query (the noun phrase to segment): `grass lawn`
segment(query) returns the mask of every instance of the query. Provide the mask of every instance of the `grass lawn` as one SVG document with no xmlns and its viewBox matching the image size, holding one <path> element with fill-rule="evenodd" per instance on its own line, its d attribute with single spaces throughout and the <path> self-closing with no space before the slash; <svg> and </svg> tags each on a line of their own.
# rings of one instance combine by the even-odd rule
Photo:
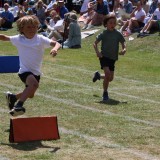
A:
<svg viewBox="0 0 160 160">
<path fill-rule="evenodd" d="M 135 33 L 133 36 L 134 40 L 130 41 L 126 37 L 127 45 L 127 52 L 125 56 L 120 56 L 116 64 L 115 75 L 114 81 L 110 84 L 109 91 L 110 100 L 107 104 L 101 103 L 102 89 L 102 80 L 93 83 L 92 80 L 93 73 L 97 70 L 101 72 L 98 59 L 97 59 L 92 45 L 98 33 L 83 40 L 81 49 L 60 49 L 58 55 L 53 59 L 49 54 L 50 48 L 45 51 L 44 59 L 42 69 L 43 74 L 38 91 L 33 99 L 28 99 L 24 105 L 26 109 L 24 117 L 47 116 L 57 115 L 60 135 L 60 140 L 54 141 L 37 141 L 22 143 L 8 143 L 10 117 L 3 92 L 9 91 L 16 93 L 23 90 L 24 86 L 16 74 L 0 74 L 0 160 L 91 160 L 160 160 L 160 51 L 160 37 L 157 32 L 154 35 L 142 38 L 137 38 Z M 8 42 L 0 41 L 0 55 L 17 55 L 17 49 Z M 4 32 L 0 30 L 0 34 L 12 35 L 17 34 L 16 29 L 15 28 Z"/>
</svg>

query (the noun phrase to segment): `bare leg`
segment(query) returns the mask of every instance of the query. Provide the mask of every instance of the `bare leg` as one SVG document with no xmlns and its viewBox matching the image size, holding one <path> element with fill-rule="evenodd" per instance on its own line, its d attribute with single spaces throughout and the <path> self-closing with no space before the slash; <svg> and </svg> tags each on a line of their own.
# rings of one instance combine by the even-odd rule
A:
<svg viewBox="0 0 160 160">
<path fill-rule="evenodd" d="M 114 72 L 109 70 L 109 67 L 104 67 L 104 77 L 103 75 L 100 77 L 104 78 L 103 85 L 103 89 L 105 93 L 108 89 L 109 85 L 109 84 L 113 79 L 114 75 Z"/>
<path fill-rule="evenodd" d="M 27 100 L 25 99 L 32 98 L 33 98 L 35 93 L 39 86 L 39 83 L 38 82 L 33 75 L 29 75 L 26 80 L 26 84 L 27 86 L 21 94 L 19 94 L 19 101 L 24 102 Z"/>
<path fill-rule="evenodd" d="M 120 30 L 123 32 L 128 26 L 129 24 L 129 20 L 127 20 L 121 28 Z"/>
</svg>

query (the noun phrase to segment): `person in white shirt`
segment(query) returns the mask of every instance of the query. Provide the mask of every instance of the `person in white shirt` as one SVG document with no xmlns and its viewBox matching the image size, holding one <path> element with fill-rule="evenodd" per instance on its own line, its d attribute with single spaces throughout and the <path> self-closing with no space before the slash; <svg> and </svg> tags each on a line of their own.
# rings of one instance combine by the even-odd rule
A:
<svg viewBox="0 0 160 160">
<path fill-rule="evenodd" d="M 56 56 L 58 49 L 62 46 L 57 42 L 52 40 L 42 35 L 38 35 L 37 32 L 39 24 L 40 23 L 37 17 L 32 15 L 27 15 L 17 20 L 17 27 L 20 34 L 13 36 L 9 36 L 2 34 L 0 34 L 0 40 L 5 41 L 10 41 L 17 48 L 19 57 L 20 65 L 19 71 L 18 74 L 21 80 L 25 84 L 25 88 L 22 92 L 17 94 L 13 94 L 9 92 L 6 93 L 6 97 L 9 109 L 10 109 L 10 113 L 12 116 L 16 116 L 21 115 L 25 113 L 25 108 L 23 107 L 23 103 L 29 98 L 33 98 L 35 93 L 39 86 L 39 83 L 41 75 L 41 67 L 45 48 L 49 48 L 49 47 L 53 46 L 53 48 L 50 52 L 51 56 Z M 17 99 L 19 101 L 16 103 Z"/>
<path fill-rule="evenodd" d="M 146 34 L 150 33 L 150 29 L 153 27 L 155 27 L 155 28 L 160 30 L 160 2 L 157 3 L 157 8 L 154 12 L 152 16 L 148 22 L 141 31 L 140 33 L 148 33 Z"/>
<path fill-rule="evenodd" d="M 124 29 L 127 29 L 127 33 L 129 34 L 133 33 L 132 32 L 135 28 L 139 28 L 144 27 L 145 23 L 144 25 L 144 20 L 146 16 L 146 14 L 142 7 L 141 2 L 137 2 L 137 6 L 133 11 L 130 16 L 131 18 L 128 20 L 126 22 L 121 28 L 120 31 L 122 32 L 126 30 Z"/>
</svg>

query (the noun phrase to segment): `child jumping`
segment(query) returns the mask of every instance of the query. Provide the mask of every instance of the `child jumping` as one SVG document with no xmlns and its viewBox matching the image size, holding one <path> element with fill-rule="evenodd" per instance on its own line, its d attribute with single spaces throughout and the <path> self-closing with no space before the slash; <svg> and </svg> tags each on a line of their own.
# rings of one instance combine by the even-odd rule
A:
<svg viewBox="0 0 160 160">
<path fill-rule="evenodd" d="M 93 45 L 97 56 L 99 58 L 101 69 L 103 69 L 104 73 L 104 74 L 101 75 L 98 71 L 94 73 L 93 79 L 93 82 L 96 82 L 98 80 L 103 79 L 103 101 L 107 101 L 109 99 L 108 92 L 109 83 L 113 80 L 114 75 L 115 63 L 118 59 L 118 54 L 123 55 L 124 55 L 126 51 L 126 47 L 125 40 L 123 36 L 120 32 L 115 29 L 116 25 L 116 17 L 114 14 L 110 14 L 106 16 L 103 21 L 103 25 L 106 29 L 96 37 L 96 40 Z M 101 51 L 99 51 L 98 47 L 98 43 L 101 42 Z M 122 49 L 121 53 L 120 51 L 119 53 L 119 43 L 121 43 Z"/>
<path fill-rule="evenodd" d="M 41 75 L 41 68 L 44 51 L 44 49 L 53 46 L 53 48 L 50 52 L 51 56 L 56 56 L 58 50 L 61 46 L 59 43 L 43 36 L 37 34 L 39 23 L 40 25 L 38 18 L 35 16 L 24 16 L 17 21 L 17 27 L 20 34 L 13 36 L 9 36 L 1 34 L 0 35 L 0 40 L 5 41 L 11 41 L 12 44 L 17 47 L 19 57 L 20 65 L 18 75 L 23 83 L 25 83 L 25 88 L 22 92 L 17 94 L 13 94 L 9 92 L 6 93 L 6 98 L 8 106 L 10 110 L 10 112 L 9 112 L 12 116 L 16 116 L 21 115 L 25 113 L 25 109 L 23 106 L 24 102 L 29 98 L 33 98 L 35 93 L 39 86 L 39 83 Z M 18 101 L 17 103 L 15 102 Z"/>
</svg>

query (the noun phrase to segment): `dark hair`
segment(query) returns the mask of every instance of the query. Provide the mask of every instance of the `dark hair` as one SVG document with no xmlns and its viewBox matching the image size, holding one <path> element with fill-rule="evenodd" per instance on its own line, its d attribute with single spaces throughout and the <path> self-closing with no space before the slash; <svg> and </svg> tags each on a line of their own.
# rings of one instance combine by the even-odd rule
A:
<svg viewBox="0 0 160 160">
<path fill-rule="evenodd" d="M 116 21 L 116 17 L 115 14 L 111 13 L 113 14 L 110 14 L 106 15 L 103 21 L 103 26 L 106 27 L 107 22 L 111 19 L 115 19 Z"/>
</svg>

